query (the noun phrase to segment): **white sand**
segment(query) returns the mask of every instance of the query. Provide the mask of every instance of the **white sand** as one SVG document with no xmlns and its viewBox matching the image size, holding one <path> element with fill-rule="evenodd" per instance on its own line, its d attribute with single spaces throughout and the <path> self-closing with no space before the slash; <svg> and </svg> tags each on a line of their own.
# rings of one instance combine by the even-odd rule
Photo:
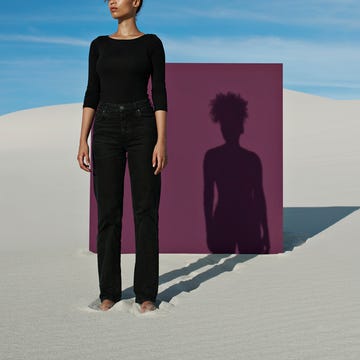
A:
<svg viewBox="0 0 360 360">
<path fill-rule="evenodd" d="M 37 360 L 66 359 L 238 359 L 285 360 L 312 359 L 341 360 L 358 359 L 360 351 L 360 312 L 359 259 L 360 210 L 351 211 L 292 250 L 273 255 L 232 255 L 162 254 L 160 260 L 159 310 L 141 315 L 134 303 L 132 288 L 134 255 L 122 255 L 124 299 L 107 312 L 91 310 L 88 305 L 98 297 L 96 254 L 88 252 L 89 175 L 78 168 L 76 157 L 81 118 L 81 103 L 20 111 L 0 117 L 1 233 L 0 289 L 1 293 L 1 333 L 0 358 Z M 360 206 L 359 173 L 359 119 L 360 101 L 331 100 L 284 89 L 284 207 Z"/>
</svg>

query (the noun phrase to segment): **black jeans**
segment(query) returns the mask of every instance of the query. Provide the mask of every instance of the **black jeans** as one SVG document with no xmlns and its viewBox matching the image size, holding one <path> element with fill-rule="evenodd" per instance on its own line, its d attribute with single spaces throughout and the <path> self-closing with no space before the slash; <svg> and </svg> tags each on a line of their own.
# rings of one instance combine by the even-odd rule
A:
<svg viewBox="0 0 360 360">
<path fill-rule="evenodd" d="M 154 110 L 148 98 L 127 103 L 99 103 L 95 115 L 91 152 L 94 186 L 94 193 L 96 198 L 98 214 L 97 251 L 100 296 L 101 301 L 107 298 L 116 302 L 121 301 L 121 268 L 120 261 L 125 167 L 128 159 L 135 230 L 135 237 L 136 259 L 134 271 L 134 291 L 136 296 L 135 301 L 141 303 L 146 300 L 155 302 L 158 291 L 159 265 L 158 222 L 158 215 L 161 187 L 161 173 L 154 174 L 156 167 L 152 167 L 152 158 L 154 147 L 157 141 L 157 128 Z"/>
</svg>

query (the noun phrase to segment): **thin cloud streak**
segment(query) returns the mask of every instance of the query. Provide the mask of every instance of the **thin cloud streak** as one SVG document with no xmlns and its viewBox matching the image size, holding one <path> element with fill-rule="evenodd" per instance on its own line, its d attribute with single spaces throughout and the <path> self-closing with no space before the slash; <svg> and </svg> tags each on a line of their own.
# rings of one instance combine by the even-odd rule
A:
<svg viewBox="0 0 360 360">
<path fill-rule="evenodd" d="M 42 43 L 57 44 L 61 45 L 82 46 L 89 46 L 89 41 L 84 40 L 75 38 L 67 37 L 57 37 L 51 36 L 53 37 L 37 36 L 30 35 L 14 34 L 0 34 L 0 41 L 9 41 L 13 42 L 14 41 L 25 42 Z"/>
<path fill-rule="evenodd" d="M 330 57 L 342 60 L 347 63 L 352 62 L 358 62 L 360 59 L 360 49 L 355 42 L 321 42 L 299 39 L 288 39 L 279 37 L 269 36 L 239 37 L 234 36 L 218 37 L 211 36 L 210 38 L 195 36 L 185 38 L 177 39 L 162 35 L 162 39 L 166 48 L 168 55 L 175 59 L 182 58 L 186 60 L 190 58 L 195 61 L 198 60 L 217 60 L 221 59 L 226 62 L 238 59 L 242 61 L 246 60 L 255 61 L 260 60 L 261 62 L 278 60 L 295 60 L 300 59 L 309 63 L 323 62 L 325 56 L 327 58 L 325 64 L 332 60 Z"/>
<path fill-rule="evenodd" d="M 96 12 L 94 10 L 94 15 L 69 15 L 71 16 L 65 14 L 53 15 L 44 14 L 40 15 L 30 15 L 24 14 L 21 18 L 22 24 L 27 23 L 36 24 L 45 23 L 65 23 L 90 22 L 88 23 L 97 22 L 104 22 L 108 20 L 108 17 L 104 15 L 96 15 Z M 0 22 L 3 24 L 17 24 L 19 21 L 19 16 L 10 15 L 4 16 L 0 16 Z"/>
<path fill-rule="evenodd" d="M 42 57 L 40 58 L 32 58 L 8 60 L 0 60 L 0 65 L 13 67 L 14 66 L 18 68 L 20 67 L 31 66 L 37 66 L 42 65 L 40 66 L 51 65 L 49 66 L 58 65 L 63 65 L 76 64 L 80 65 L 84 63 L 80 59 L 53 59 L 49 58 L 47 59 Z"/>
<path fill-rule="evenodd" d="M 284 63 L 284 86 L 292 85 L 340 87 L 351 88 L 359 88 L 360 78 L 359 66 L 360 60 L 360 48 L 352 42 L 321 42 L 301 40 L 292 40 L 276 37 L 235 37 L 227 38 L 216 37 L 206 38 L 195 37 L 176 39 L 162 36 L 166 51 L 166 62 L 225 63 Z"/>
<path fill-rule="evenodd" d="M 173 22 L 173 17 L 184 18 L 184 15 L 191 16 L 197 19 L 201 18 L 203 20 L 207 18 L 213 20 L 213 19 L 230 20 L 240 20 L 264 22 L 282 25 L 312 26 L 321 27 L 325 25 L 334 26 L 342 26 L 351 29 L 360 29 L 360 23 L 357 16 L 352 19 L 347 16 L 342 18 L 337 17 L 337 15 L 332 16 L 330 15 L 319 14 L 318 16 L 314 15 L 310 16 L 306 14 L 288 14 L 285 13 L 281 15 L 271 14 L 262 10 L 258 12 L 246 10 L 230 9 L 218 8 L 220 9 L 202 9 L 198 10 L 193 8 L 187 9 L 178 9 L 172 17 Z M 164 12 L 159 16 L 168 17 L 168 12 Z M 187 21 L 191 21 L 187 16 Z M 355 15 L 351 14 L 352 18 Z"/>
<path fill-rule="evenodd" d="M 198 21 L 215 20 L 239 20 L 286 25 L 306 26 L 321 27 L 325 25 L 334 26 L 342 26 L 342 31 L 344 28 L 355 29 L 360 29 L 360 24 L 359 20 L 360 14 L 360 3 L 357 1 L 346 0 L 342 1 L 320 0 L 305 0 L 297 2 L 290 2 L 287 0 L 275 0 L 271 1 L 265 0 L 245 4 L 237 0 L 233 1 L 229 0 L 225 6 L 217 1 L 206 1 L 206 7 L 196 6 L 191 2 L 185 1 L 178 3 L 165 4 L 160 8 L 156 10 L 156 16 L 164 18 L 169 18 L 172 23 L 175 19 L 183 21 L 186 17 L 186 22 L 191 24 L 193 20 Z M 171 11 L 171 18 L 168 16 Z"/>
<path fill-rule="evenodd" d="M 348 82 L 344 82 L 326 81 L 321 82 L 317 81 L 317 82 L 309 80 L 310 81 L 304 81 L 298 80 L 300 81 L 287 81 L 287 86 L 302 86 L 321 87 L 332 88 L 353 89 L 360 89 L 360 84 L 357 82 L 352 83 Z"/>
</svg>

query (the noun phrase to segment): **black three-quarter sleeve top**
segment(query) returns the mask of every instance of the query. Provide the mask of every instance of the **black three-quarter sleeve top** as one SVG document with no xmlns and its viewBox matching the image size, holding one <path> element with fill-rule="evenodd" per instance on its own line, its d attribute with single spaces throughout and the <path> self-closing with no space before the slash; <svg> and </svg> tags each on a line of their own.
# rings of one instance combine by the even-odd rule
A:
<svg viewBox="0 0 360 360">
<path fill-rule="evenodd" d="M 96 109 L 99 102 L 121 103 L 148 98 L 147 87 L 150 75 L 152 79 L 152 101 L 154 106 L 154 110 L 163 110 L 167 111 L 167 96 L 165 80 L 165 54 L 162 42 L 156 34 L 145 34 L 141 36 L 133 39 L 115 39 L 105 35 L 99 36 L 91 42 L 89 51 L 88 74 L 88 82 L 83 103 L 83 107 L 88 107 Z"/>
</svg>

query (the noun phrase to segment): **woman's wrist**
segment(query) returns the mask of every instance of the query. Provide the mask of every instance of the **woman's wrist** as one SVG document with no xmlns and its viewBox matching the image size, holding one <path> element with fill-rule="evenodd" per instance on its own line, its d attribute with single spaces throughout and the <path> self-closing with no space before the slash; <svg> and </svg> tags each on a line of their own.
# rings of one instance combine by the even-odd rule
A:
<svg viewBox="0 0 360 360">
<path fill-rule="evenodd" d="M 166 141 L 166 136 L 163 136 L 159 135 L 157 141 L 160 143 L 166 144 L 167 140 Z"/>
<path fill-rule="evenodd" d="M 79 140 L 80 145 L 87 145 L 87 138 L 82 139 L 84 138 L 80 138 L 80 142 Z"/>
</svg>

